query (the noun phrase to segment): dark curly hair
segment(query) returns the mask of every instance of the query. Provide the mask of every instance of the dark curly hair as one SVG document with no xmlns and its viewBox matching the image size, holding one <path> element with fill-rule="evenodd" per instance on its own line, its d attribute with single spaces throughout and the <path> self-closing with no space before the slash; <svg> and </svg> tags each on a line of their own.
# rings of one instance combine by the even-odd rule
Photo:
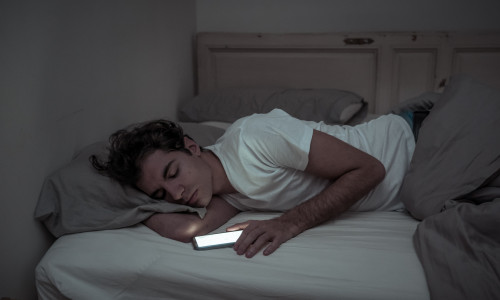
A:
<svg viewBox="0 0 500 300">
<path fill-rule="evenodd" d="M 94 168 L 100 172 L 114 179 L 123 184 L 135 186 L 141 175 L 140 165 L 146 156 L 156 150 L 163 150 L 167 152 L 174 151 L 182 151 L 191 154 L 185 147 L 184 139 L 185 135 L 181 126 L 174 122 L 165 120 L 155 120 L 127 129 L 123 129 L 118 131 L 111 135 L 109 139 L 110 143 L 107 161 L 102 161 L 95 155 L 90 156 L 90 160 Z"/>
</svg>

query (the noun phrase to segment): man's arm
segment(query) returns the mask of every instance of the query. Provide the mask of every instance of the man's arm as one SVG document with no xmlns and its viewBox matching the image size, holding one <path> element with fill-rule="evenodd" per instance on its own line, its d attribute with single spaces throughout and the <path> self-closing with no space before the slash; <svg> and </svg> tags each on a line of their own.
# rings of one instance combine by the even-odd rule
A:
<svg viewBox="0 0 500 300">
<path fill-rule="evenodd" d="M 235 251 L 240 255 L 244 254 L 249 258 L 253 256 L 269 243 L 263 254 L 268 255 L 272 253 L 283 243 L 308 229 L 337 216 L 344 212 L 382 181 L 385 176 L 385 168 L 377 159 L 351 146 L 332 136 L 315 130 L 312 138 L 309 156 L 309 161 L 305 171 L 314 175 L 329 179 L 333 182 L 319 194 L 305 202 L 286 212 L 281 216 L 270 220 L 260 221 L 250 221 L 233 225 L 226 230 L 230 231 L 244 229 L 242 234 L 234 246 Z"/>
<path fill-rule="evenodd" d="M 190 242 L 194 236 L 206 234 L 216 229 L 225 223 L 239 212 L 239 210 L 235 208 L 224 200 L 216 196 L 214 196 L 207 207 L 207 211 L 204 218 L 202 220 L 197 214 L 185 213 L 158 213 L 153 215 L 144 222 L 145 225 L 159 234 L 164 237 L 184 242 Z"/>
</svg>

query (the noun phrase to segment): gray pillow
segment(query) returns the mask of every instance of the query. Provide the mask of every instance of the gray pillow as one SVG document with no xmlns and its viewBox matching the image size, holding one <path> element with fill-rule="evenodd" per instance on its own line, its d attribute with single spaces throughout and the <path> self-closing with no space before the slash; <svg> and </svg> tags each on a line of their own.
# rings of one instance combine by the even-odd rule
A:
<svg viewBox="0 0 500 300">
<path fill-rule="evenodd" d="M 179 115 L 180 121 L 195 122 L 210 121 L 233 122 L 242 117 L 257 113 L 267 113 L 275 108 L 279 108 L 299 119 L 311 121 L 322 121 L 332 124 L 345 124 L 358 113 L 365 105 L 362 97 L 351 92 L 332 89 L 288 89 L 268 88 L 238 89 L 225 89 L 197 96 L 191 100 L 180 105 Z"/>
<path fill-rule="evenodd" d="M 390 111 L 395 114 L 399 114 L 404 111 L 430 111 L 441 96 L 441 93 L 431 92 L 426 92 L 414 97 L 406 100 L 400 103 Z"/>
<path fill-rule="evenodd" d="M 184 211 L 195 212 L 203 216 L 206 209 L 197 209 L 153 199 L 141 192 L 131 187 L 123 185 L 109 178 L 98 173 L 92 166 L 88 157 L 93 154 L 101 156 L 106 155 L 107 142 L 99 142 L 86 147 L 68 164 L 47 177 L 42 188 L 35 211 L 35 218 L 43 222 L 52 234 L 57 237 L 65 234 L 89 231 L 120 228 L 130 226 L 142 222 L 154 213 L 180 212 Z M 215 127 L 196 124 L 180 124 L 184 126 L 185 132 L 203 146 L 211 145 L 223 134 L 224 130 Z"/>
<path fill-rule="evenodd" d="M 445 207 L 446 201 L 450 200 L 461 199 L 481 186 L 500 169 L 500 141 L 499 137 L 500 119 L 500 91 L 494 89 L 466 76 L 457 76 L 452 78 L 439 100 L 435 104 L 429 115 L 424 121 L 420 130 L 419 137 L 409 170 L 405 178 L 401 189 L 400 196 L 406 207 L 413 216 L 419 219 L 438 213 Z"/>
</svg>

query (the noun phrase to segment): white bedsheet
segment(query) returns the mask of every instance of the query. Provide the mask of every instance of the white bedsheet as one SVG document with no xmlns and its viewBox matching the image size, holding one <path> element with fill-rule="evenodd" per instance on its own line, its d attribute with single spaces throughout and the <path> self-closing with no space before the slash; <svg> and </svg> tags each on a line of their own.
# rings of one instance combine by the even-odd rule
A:
<svg viewBox="0 0 500 300">
<path fill-rule="evenodd" d="M 193 250 L 192 245 L 165 239 L 142 225 L 124 229 L 75 234 L 60 237 L 45 255 L 36 268 L 37 287 L 40 299 L 271 299 L 430 299 L 423 271 L 412 245 L 412 238 L 417 222 L 405 214 L 397 212 L 348 212 L 338 219 L 307 231 L 284 244 L 273 255 L 266 257 L 260 254 L 251 259 L 236 255 L 231 248 L 201 251 Z M 228 224 L 250 219 L 267 219 L 278 214 L 247 212 L 236 216 Z"/>
</svg>

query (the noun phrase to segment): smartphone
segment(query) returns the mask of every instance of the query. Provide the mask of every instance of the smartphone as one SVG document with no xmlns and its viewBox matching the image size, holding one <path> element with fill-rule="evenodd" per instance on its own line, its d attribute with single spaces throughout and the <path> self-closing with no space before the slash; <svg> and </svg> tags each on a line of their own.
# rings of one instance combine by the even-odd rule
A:
<svg viewBox="0 0 500 300">
<path fill-rule="evenodd" d="M 226 232 L 199 236 L 194 237 L 192 241 L 195 250 L 206 250 L 220 248 L 229 247 L 233 245 L 237 240 L 243 231 L 241 230 L 237 231 Z"/>
</svg>

